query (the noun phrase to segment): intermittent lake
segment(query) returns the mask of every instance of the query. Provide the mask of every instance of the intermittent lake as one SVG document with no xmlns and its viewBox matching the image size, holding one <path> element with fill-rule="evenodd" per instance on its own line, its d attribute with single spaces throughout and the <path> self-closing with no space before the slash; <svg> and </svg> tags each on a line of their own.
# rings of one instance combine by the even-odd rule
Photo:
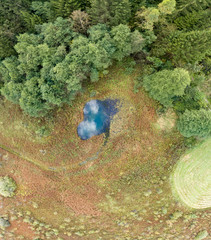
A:
<svg viewBox="0 0 211 240">
<path fill-rule="evenodd" d="M 86 104 L 83 110 L 84 115 L 84 119 L 78 126 L 77 131 L 78 135 L 82 140 L 86 140 L 92 137 L 93 136 L 99 135 L 103 133 L 105 133 L 109 131 L 110 124 L 112 117 L 118 112 L 117 103 L 120 101 L 116 100 L 107 99 L 105 100 L 92 100 L 86 103 Z"/>
</svg>

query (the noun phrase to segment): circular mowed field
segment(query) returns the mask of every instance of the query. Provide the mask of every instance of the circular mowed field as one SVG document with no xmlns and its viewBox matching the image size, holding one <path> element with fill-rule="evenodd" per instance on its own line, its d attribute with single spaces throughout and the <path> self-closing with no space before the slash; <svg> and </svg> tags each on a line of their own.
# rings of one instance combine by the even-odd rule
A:
<svg viewBox="0 0 211 240">
<path fill-rule="evenodd" d="M 172 175 L 173 190 L 185 204 L 192 208 L 199 209 L 207 208 L 211 207 L 211 138 L 209 138 L 203 142 L 203 143 L 192 150 L 186 155 L 181 158 L 178 163 Z"/>
</svg>

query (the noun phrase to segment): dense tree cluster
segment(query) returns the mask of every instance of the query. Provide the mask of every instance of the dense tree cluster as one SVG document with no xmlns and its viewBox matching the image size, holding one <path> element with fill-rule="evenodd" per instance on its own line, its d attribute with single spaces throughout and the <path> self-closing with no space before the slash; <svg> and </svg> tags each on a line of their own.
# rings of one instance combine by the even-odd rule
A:
<svg viewBox="0 0 211 240">
<path fill-rule="evenodd" d="M 194 134 L 189 134 L 186 120 L 188 115 L 192 116 L 189 122 L 194 122 L 198 117 L 197 113 L 206 114 L 210 106 L 210 95 L 202 92 L 202 82 L 208 81 L 211 70 L 211 17 L 210 0 L 83 0 L 5 0 L 0 2 L 0 92 L 5 98 L 21 107 L 28 114 L 35 117 L 44 116 L 52 109 L 65 103 L 70 103 L 81 90 L 85 80 L 96 81 L 102 76 L 107 73 L 110 66 L 117 61 L 121 61 L 128 56 L 135 56 L 136 61 L 142 55 L 142 60 L 146 65 L 146 69 L 151 68 L 147 75 L 143 73 L 143 86 L 155 100 L 165 107 L 173 107 L 178 114 L 183 114 L 178 123 L 178 128 L 184 136 L 202 136 L 201 131 L 193 130 Z M 201 121 L 196 120 L 198 129 L 204 129 L 199 126 Z"/>
<path fill-rule="evenodd" d="M 4 86 L 1 91 L 4 96 L 11 101 L 20 105 L 23 110 L 32 116 L 43 116 L 56 105 L 59 106 L 64 103 L 69 103 L 74 97 L 77 92 L 81 90 L 83 80 L 90 76 L 91 81 L 98 81 L 100 75 L 105 74 L 107 68 L 111 65 L 113 60 L 121 60 L 125 57 L 137 52 L 141 51 L 144 41 L 141 35 L 138 31 L 131 32 L 128 26 L 124 25 L 119 25 L 110 29 L 105 24 L 100 24 L 93 26 L 88 29 L 88 36 L 81 35 L 73 31 L 71 21 L 62 18 L 58 18 L 54 23 L 47 23 L 36 26 L 37 32 L 32 34 L 26 33 L 18 36 L 18 43 L 14 46 L 19 56 L 13 56 L 2 61 L 0 71 L 5 82 Z"/>
</svg>

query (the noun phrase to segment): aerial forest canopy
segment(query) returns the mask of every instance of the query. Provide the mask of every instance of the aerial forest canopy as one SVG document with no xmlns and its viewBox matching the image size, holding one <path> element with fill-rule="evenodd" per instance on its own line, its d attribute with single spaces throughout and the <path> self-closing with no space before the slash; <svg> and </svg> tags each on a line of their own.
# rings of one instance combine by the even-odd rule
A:
<svg viewBox="0 0 211 240">
<path fill-rule="evenodd" d="M 18 105 L 27 114 L 34 117 L 48 116 L 49 111 L 61 106 L 65 103 L 70 104 L 78 93 L 83 89 L 83 84 L 97 81 L 109 72 L 109 67 L 129 57 L 135 60 L 137 65 L 144 62 L 145 69 L 140 77 L 143 81 L 141 84 L 149 94 L 153 98 L 164 108 L 173 107 L 178 114 L 184 114 L 180 119 L 178 128 L 184 136 L 201 135 L 201 130 L 192 134 L 182 122 L 186 115 L 191 115 L 191 121 L 199 116 L 188 111 L 200 110 L 209 111 L 210 105 L 210 92 L 202 86 L 207 84 L 211 69 L 211 19 L 210 0 L 128 0 L 42 0 L 38 1 L 24 0 L 6 0 L 0 2 L 0 90 L 2 97 Z"/>
<path fill-rule="evenodd" d="M 46 114 L 48 110 L 53 108 L 55 105 L 59 105 L 70 102 L 78 91 L 80 91 L 83 80 L 90 76 L 91 81 L 97 81 L 100 75 L 106 73 L 106 69 L 111 65 L 114 60 L 121 60 L 128 55 L 141 51 L 144 44 L 144 40 L 138 31 L 131 32 L 128 26 L 124 25 L 119 25 L 110 29 L 105 24 L 99 24 L 91 27 L 87 30 L 88 36 L 83 36 L 73 31 L 71 21 L 61 18 L 57 18 L 55 22 L 36 26 L 36 32 L 32 34 L 25 33 L 18 36 L 18 41 L 14 48 L 19 55 L 4 59 L 1 64 L 1 71 L 4 82 L 4 86 L 2 89 L 2 94 L 14 103 L 19 104 L 23 110 L 33 116 L 42 116 Z"/>
</svg>

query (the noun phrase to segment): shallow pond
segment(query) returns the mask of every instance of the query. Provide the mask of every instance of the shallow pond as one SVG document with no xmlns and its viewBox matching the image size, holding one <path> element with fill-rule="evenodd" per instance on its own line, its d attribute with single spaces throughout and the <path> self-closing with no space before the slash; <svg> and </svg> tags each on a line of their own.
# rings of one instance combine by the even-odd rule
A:
<svg viewBox="0 0 211 240">
<path fill-rule="evenodd" d="M 78 135 L 82 140 L 86 140 L 92 137 L 93 136 L 108 132 L 110 126 L 110 122 L 112 118 L 118 111 L 117 104 L 118 100 L 115 100 L 107 99 L 105 100 L 92 100 L 86 103 L 86 104 L 83 110 L 84 116 L 84 121 L 81 122 L 78 126 L 77 131 Z"/>
</svg>

